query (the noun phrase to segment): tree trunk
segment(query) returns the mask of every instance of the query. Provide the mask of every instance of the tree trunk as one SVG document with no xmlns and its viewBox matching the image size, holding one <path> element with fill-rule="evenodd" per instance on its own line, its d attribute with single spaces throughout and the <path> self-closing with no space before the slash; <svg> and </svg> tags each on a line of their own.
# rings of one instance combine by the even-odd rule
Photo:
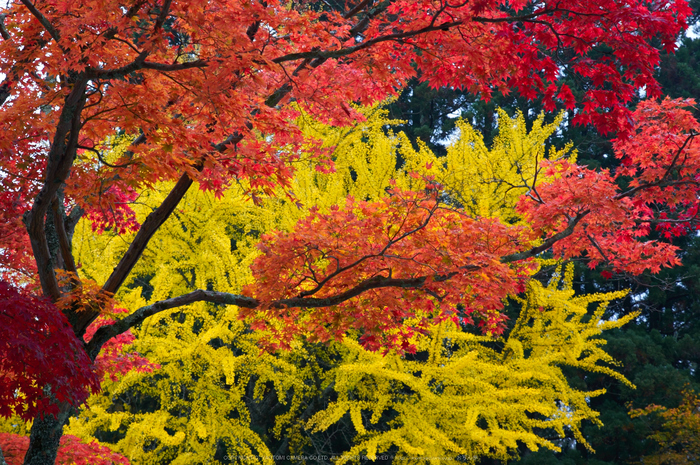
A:
<svg viewBox="0 0 700 465">
<path fill-rule="evenodd" d="M 73 409 L 68 403 L 61 403 L 59 409 L 59 414 L 55 417 L 51 415 L 37 416 L 34 420 L 31 430 L 29 447 L 25 456 L 24 465 L 55 465 L 59 443 L 63 433 L 63 427 L 67 422 Z"/>
<path fill-rule="evenodd" d="M 6 462 L 2 452 L 2 450 L 0 447 L 0 465 L 7 465 L 7 462 Z"/>
</svg>

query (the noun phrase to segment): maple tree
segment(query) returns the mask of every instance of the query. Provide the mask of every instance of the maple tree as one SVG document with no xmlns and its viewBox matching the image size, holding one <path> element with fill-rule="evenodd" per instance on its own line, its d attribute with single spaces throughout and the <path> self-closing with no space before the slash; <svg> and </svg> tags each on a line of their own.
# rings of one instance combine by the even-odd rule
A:
<svg viewBox="0 0 700 465">
<path fill-rule="evenodd" d="M 671 50 L 689 12 L 685 1 L 651 3 L 631 2 L 478 2 L 455 5 L 436 1 L 359 1 L 324 10 L 318 2 L 269 2 L 88 1 L 76 2 L 20 0 L 1 8 L 0 59 L 5 77 L 0 85 L 0 144 L 2 177 L 0 243 L 3 279 L 35 289 L 61 308 L 76 337 L 81 338 L 125 281 L 156 231 L 171 214 L 194 181 L 219 194 L 236 181 L 255 196 L 289 184 L 303 147 L 316 147 L 313 157 L 320 169 L 330 169 L 331 160 L 319 141 L 304 136 L 293 120 L 303 111 L 326 123 L 347 124 L 360 116 L 347 102 L 372 103 L 394 93 L 414 75 L 435 85 L 454 85 L 488 96 L 493 88 L 516 91 L 527 97 L 543 94 L 546 107 L 579 105 L 576 120 L 608 130 L 630 128 L 630 113 L 624 105 L 643 86 L 651 97 L 659 94 L 652 70 L 659 59 L 652 38 Z M 479 257 L 479 269 L 487 262 L 511 290 L 529 264 L 516 264 L 550 247 L 565 236 L 567 255 L 590 250 L 598 259 L 608 261 L 604 248 L 609 247 L 612 267 L 633 271 L 674 261 L 671 247 L 607 238 L 604 229 L 623 224 L 620 232 L 634 238 L 633 222 L 651 219 L 631 198 L 650 189 L 661 189 L 659 199 L 681 208 L 687 200 L 670 192 L 669 178 L 683 158 L 671 158 L 668 174 L 612 198 L 578 211 L 566 225 L 567 202 L 583 204 L 590 198 L 575 193 L 559 198 L 554 183 L 538 185 L 539 202 L 521 204 L 534 225 L 531 231 L 485 219 L 501 237 L 504 254 L 491 250 L 493 258 Z M 71 238 L 79 217 L 92 218 L 97 229 L 138 232 L 110 276 L 96 287 L 81 279 L 71 251 Z M 97 330 L 86 346 L 89 357 L 96 358 L 103 344 L 154 313 L 199 299 L 254 308 L 261 304 L 256 298 L 202 290 L 145 308 Z M 58 416 L 36 417 L 26 463 L 52 463 L 71 404 L 60 401 Z M 560 176 L 597 195 L 612 194 L 608 177 L 579 170 L 563 161 L 548 168 L 554 178 Z M 168 197 L 139 225 L 130 204 L 144 191 L 167 179 L 176 181 Z M 447 222 L 466 219 L 438 205 L 438 198 L 405 192 L 400 208 L 428 209 Z M 291 286 L 273 297 L 270 290 L 259 289 L 265 296 L 284 300 L 264 303 L 266 307 L 323 307 L 335 302 L 308 295 L 290 299 Z M 579 103 L 558 79 L 561 65 L 593 82 Z M 498 329 L 497 294 L 478 311 L 492 316 L 487 327 Z M 667 222 L 693 223 L 690 209 L 676 208 Z M 415 278 L 396 277 L 391 286 L 423 286 Z M 426 291 L 447 291 L 430 278 Z M 389 283 L 381 277 L 370 277 L 372 288 Z M 377 263 L 369 263 L 356 279 L 368 276 Z M 479 220 L 468 220 L 479 241 Z M 416 236 L 440 233 L 429 226 Z M 64 270 L 68 279 L 60 282 L 56 269 Z M 675 135 L 689 128 L 667 126 Z M 329 279 L 326 291 L 343 283 Z M 346 294 L 350 298 L 366 288 L 360 286 Z M 394 323 L 410 315 L 395 312 Z M 582 245 L 590 234 L 595 248 Z M 338 331 L 351 322 L 341 321 L 333 331 Z M 680 114 L 669 106 L 662 114 Z M 496 265 L 504 256 L 511 265 Z M 11 305 L 8 315 L 21 310 Z"/>
</svg>

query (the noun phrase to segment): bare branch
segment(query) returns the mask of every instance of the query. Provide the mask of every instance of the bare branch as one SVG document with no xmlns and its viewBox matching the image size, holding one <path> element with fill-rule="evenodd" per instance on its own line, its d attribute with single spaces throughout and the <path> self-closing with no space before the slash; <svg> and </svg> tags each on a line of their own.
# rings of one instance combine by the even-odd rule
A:
<svg viewBox="0 0 700 465">
<path fill-rule="evenodd" d="M 148 51 L 142 51 L 132 62 L 119 68 L 104 70 L 93 68 L 87 68 L 86 72 L 91 78 L 110 79 L 120 78 L 143 68 L 144 62 L 148 55 Z"/>
<path fill-rule="evenodd" d="M 523 22 L 531 20 L 543 15 L 557 11 L 557 9 L 545 9 L 530 14 L 515 16 L 493 18 L 481 17 L 478 16 L 472 17 L 472 21 L 476 22 L 485 23 L 513 22 Z"/>
<path fill-rule="evenodd" d="M 202 301 L 219 304 L 234 305 L 245 308 L 256 308 L 262 306 L 261 302 L 251 297 L 214 291 L 197 290 L 184 295 L 162 301 L 140 308 L 130 315 L 110 325 L 104 326 L 97 330 L 91 341 L 87 345 L 89 355 L 94 359 L 105 342 L 119 334 L 142 322 L 148 317 L 166 310 Z M 386 287 L 403 288 L 421 288 L 426 282 L 429 277 L 425 276 L 413 278 L 397 279 L 380 276 L 375 276 L 360 283 L 356 286 L 342 293 L 326 298 L 298 298 L 281 299 L 270 303 L 268 307 L 277 308 L 316 308 L 327 307 L 340 304 L 369 290 Z M 446 279 L 439 277 L 435 279 Z"/>
<path fill-rule="evenodd" d="M 143 69 L 150 69 L 164 72 L 173 71 L 177 71 L 195 68 L 203 68 L 207 66 L 208 62 L 204 60 L 195 60 L 195 61 L 180 63 L 172 63 L 168 64 L 164 63 L 158 63 L 145 61 L 143 64 Z"/>
<path fill-rule="evenodd" d="M 77 147 L 80 149 L 89 151 L 96 154 L 101 163 L 108 167 L 116 169 L 131 166 L 132 163 L 120 164 L 112 164 L 106 161 L 100 151 L 99 151 L 93 147 L 89 147 L 80 145 Z"/>
<path fill-rule="evenodd" d="M 343 15 L 344 19 L 348 19 L 352 17 L 358 13 L 365 7 L 369 4 L 371 0 L 362 0 L 354 7 Z"/>
</svg>

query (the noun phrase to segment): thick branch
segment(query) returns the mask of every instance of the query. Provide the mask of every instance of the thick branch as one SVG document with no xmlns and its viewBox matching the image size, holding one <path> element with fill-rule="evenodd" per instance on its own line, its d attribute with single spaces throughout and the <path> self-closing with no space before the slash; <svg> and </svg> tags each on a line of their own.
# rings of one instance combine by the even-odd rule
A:
<svg viewBox="0 0 700 465">
<path fill-rule="evenodd" d="M 346 20 L 352 17 L 358 13 L 370 3 L 370 0 L 362 0 L 353 8 L 344 14 L 343 16 Z"/>
<path fill-rule="evenodd" d="M 173 71 L 177 71 L 195 68 L 202 68 L 208 65 L 207 61 L 203 60 L 195 60 L 195 61 L 180 63 L 160 63 L 144 61 L 143 65 L 143 69 L 150 69 L 164 72 Z"/>
<path fill-rule="evenodd" d="M 11 80 L 6 77 L 4 82 L 0 85 L 0 106 L 2 106 L 7 99 L 8 99 L 11 94 L 12 89 L 10 84 Z"/>
<path fill-rule="evenodd" d="M 77 275 L 77 269 L 72 254 L 70 240 L 68 234 L 67 227 L 64 221 L 64 212 L 59 204 L 59 200 L 56 196 L 52 204 L 54 224 L 58 237 L 60 252 L 66 266 L 66 270 Z"/>
<path fill-rule="evenodd" d="M 63 186 L 69 174 L 77 147 L 78 137 L 80 126 L 80 115 L 85 102 L 85 91 L 88 79 L 81 77 L 74 84 L 71 92 L 67 97 L 58 122 L 53 142 L 49 151 L 47 168 L 44 184 L 35 199 L 27 223 L 27 228 L 37 265 L 37 270 L 45 295 L 55 300 L 59 297 L 60 293 L 53 268 L 50 251 L 47 243 L 44 223 L 46 214 L 59 189 Z"/>
<path fill-rule="evenodd" d="M 160 13 L 154 25 L 153 33 L 157 33 L 162 27 L 169 14 L 172 0 L 165 0 L 162 5 Z"/>
<path fill-rule="evenodd" d="M 6 28 L 4 23 L 6 16 L 5 14 L 0 14 L 0 35 L 3 39 L 8 41 L 12 39 L 9 33 Z"/>
<path fill-rule="evenodd" d="M 179 307 L 197 302 L 206 302 L 250 308 L 258 308 L 262 303 L 252 297 L 213 291 L 197 290 L 187 294 L 158 302 L 140 308 L 130 315 L 110 325 L 99 328 L 87 346 L 89 355 L 94 359 L 98 354 L 103 344 L 111 338 L 116 336 L 143 322 L 146 318 L 166 310 Z M 272 302 L 268 305 L 273 308 L 321 308 L 340 304 L 369 290 L 386 287 L 403 288 L 421 288 L 426 282 L 429 277 L 423 276 L 414 278 L 398 279 L 381 276 L 375 276 L 364 281 L 353 288 L 339 294 L 325 298 L 296 298 L 282 299 Z"/>
<path fill-rule="evenodd" d="M 204 68 L 209 64 L 204 60 L 196 60 L 191 62 L 179 63 L 160 63 L 145 61 L 148 54 L 146 51 L 140 53 L 138 57 L 130 63 L 119 68 L 105 70 L 95 69 L 90 69 L 89 72 L 91 76 L 102 79 L 118 79 L 141 69 L 149 69 L 163 72 L 178 71 L 195 68 Z"/>
<path fill-rule="evenodd" d="M 253 42 L 256 34 L 259 29 L 260 25 L 260 21 L 256 21 L 249 26 L 246 31 L 246 34 L 250 41 Z"/>
<path fill-rule="evenodd" d="M 46 30 L 57 43 L 59 42 L 60 36 L 58 32 L 47 18 L 34 6 L 30 0 L 20 0 L 27 8 L 39 21 Z"/>
<path fill-rule="evenodd" d="M 103 290 L 113 293 L 117 291 L 128 275 L 131 270 L 138 260 L 145 249 L 150 239 L 159 227 L 165 222 L 189 188 L 193 181 L 187 174 L 183 174 L 174 187 L 158 208 L 148 215 L 128 249 L 104 285 Z"/>
<path fill-rule="evenodd" d="M 65 223 L 65 228 L 68 239 L 69 244 L 72 243 L 72 239 L 74 234 L 75 228 L 85 212 L 82 208 L 76 205 L 71 209 L 70 213 L 66 216 Z"/>
<path fill-rule="evenodd" d="M 534 19 L 540 16 L 557 11 L 557 9 L 546 9 L 540 11 L 529 14 L 517 16 L 501 17 L 494 18 L 482 17 L 476 16 L 471 19 L 475 22 L 486 23 L 511 22 L 522 22 Z"/>
</svg>

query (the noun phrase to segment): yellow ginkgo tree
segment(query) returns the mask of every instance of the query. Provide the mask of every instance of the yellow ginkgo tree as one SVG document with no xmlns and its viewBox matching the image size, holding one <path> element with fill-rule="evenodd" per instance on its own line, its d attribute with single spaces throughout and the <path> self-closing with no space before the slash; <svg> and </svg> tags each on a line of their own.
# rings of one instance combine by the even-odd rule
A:
<svg viewBox="0 0 700 465">
<path fill-rule="evenodd" d="M 505 460 L 512 457 L 520 443 L 533 450 L 543 447 L 558 450 L 556 444 L 541 436 L 542 431 L 553 430 L 562 438 L 568 429 L 578 441 L 589 447 L 579 429 L 582 419 L 598 423 L 597 414 L 588 407 L 588 399 L 603 392 L 579 392 L 570 386 L 562 370 L 564 366 L 605 373 L 625 383 L 630 384 L 609 366 L 614 361 L 599 347 L 605 342 L 598 337 L 604 330 L 621 326 L 634 316 L 612 322 L 602 320 L 606 304 L 612 299 L 624 296 L 622 292 L 575 297 L 571 285 L 573 267 L 569 266 L 563 279 L 560 266 L 548 286 L 532 281 L 523 299 L 517 299 L 521 307 L 520 316 L 507 338 L 498 340 L 464 331 L 459 323 L 448 321 L 435 326 L 427 337 L 417 338 L 418 357 L 410 357 L 366 351 L 353 340 L 345 341 L 343 362 L 328 376 L 337 394 L 337 399 L 311 419 L 307 426 L 318 431 L 328 428 L 348 413 L 357 432 L 353 447 L 344 457 L 350 458 L 362 455 L 372 457 L 391 449 L 407 463 L 441 463 L 448 458 L 459 457 L 468 462 L 487 456 Z M 593 314 L 589 311 L 592 304 L 597 304 Z"/>
<path fill-rule="evenodd" d="M 581 392 L 570 386 L 562 370 L 564 366 L 605 373 L 626 383 L 602 347 L 601 331 L 624 324 L 630 317 L 612 322 L 603 320 L 605 304 L 624 293 L 574 296 L 570 267 L 558 267 L 547 285 L 531 279 L 524 294 L 510 302 L 520 309 L 520 316 L 502 337 L 477 335 L 465 308 L 456 308 L 449 318 L 435 319 L 410 337 L 414 353 L 368 350 L 360 344 L 361 330 L 351 330 L 340 341 L 320 342 L 310 334 L 292 339 L 289 350 L 270 354 L 259 347 L 271 334 L 254 330 L 234 307 L 202 302 L 156 313 L 133 330 L 136 336 L 132 349 L 160 367 L 151 371 L 134 371 L 103 382 L 103 391 L 66 427 L 69 434 L 102 441 L 137 464 L 352 462 L 386 453 L 408 463 L 460 458 L 468 462 L 484 456 L 505 459 L 516 455 L 519 446 L 557 448 L 546 431 L 572 436 L 586 444 L 579 430 L 582 421 L 598 422 L 596 413 L 588 407 L 588 398 L 601 392 Z M 260 236 L 274 230 L 289 230 L 312 209 L 323 212 L 345 202 L 348 196 L 369 201 L 385 198 L 396 188 L 420 190 L 430 178 L 439 183 L 444 203 L 459 211 L 515 225 L 521 220 L 514 207 L 518 197 L 528 192 L 542 160 L 573 156 L 569 149 L 545 151 L 545 142 L 559 124 L 545 125 L 540 117 L 528 133 L 521 115 L 512 119 L 502 111 L 500 134 L 490 149 L 467 123 L 458 123 L 460 135 L 441 159 L 421 144 L 416 151 L 403 134 L 392 132 L 384 110 L 366 109 L 367 121 L 351 128 L 333 128 L 302 117 L 300 124 L 306 132 L 325 141 L 337 168 L 333 173 L 320 172 L 300 157 L 290 192 L 281 190 L 276 198 L 249 199 L 245 185 L 234 186 L 217 199 L 214 194 L 192 189 L 153 239 L 115 298 L 119 306 L 135 309 L 201 288 L 236 293 L 253 282 L 251 266 L 259 253 Z M 117 234 L 93 235 L 90 222 L 81 222 L 75 230 L 74 247 L 82 278 L 103 282 L 129 243 Z M 134 209 L 141 220 L 165 197 L 169 186 L 143 193 Z M 268 321 L 268 330 L 284 324 L 284 319 Z"/>
</svg>

